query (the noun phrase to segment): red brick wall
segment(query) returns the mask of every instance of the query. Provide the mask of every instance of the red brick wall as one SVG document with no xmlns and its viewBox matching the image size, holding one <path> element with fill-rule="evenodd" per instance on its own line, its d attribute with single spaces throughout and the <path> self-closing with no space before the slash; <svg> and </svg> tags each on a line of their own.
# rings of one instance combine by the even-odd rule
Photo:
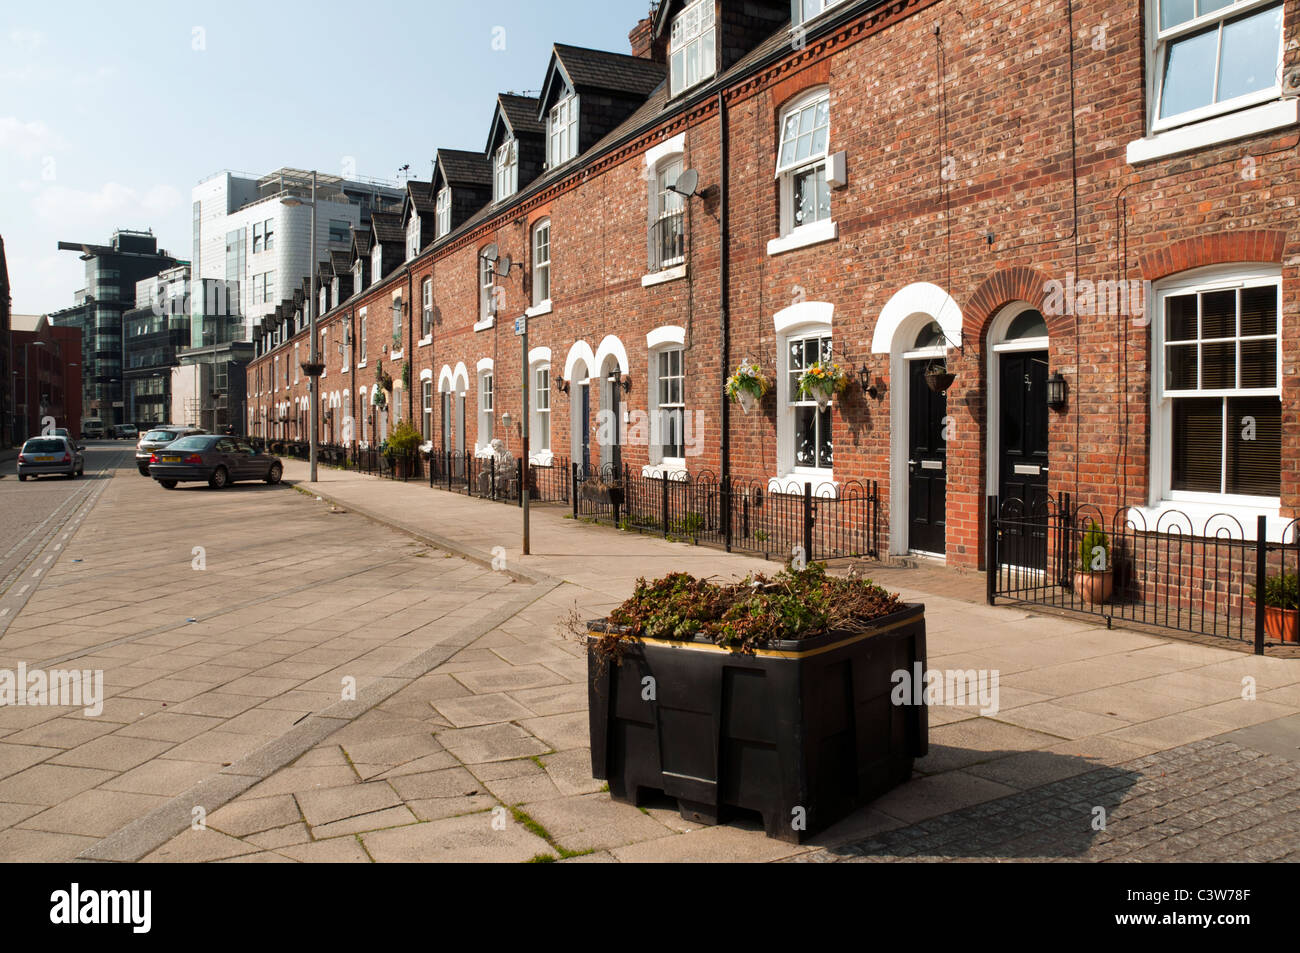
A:
<svg viewBox="0 0 1300 953">
<path fill-rule="evenodd" d="M 501 412 L 520 421 L 519 350 L 512 319 L 528 306 L 528 272 L 512 270 L 495 327 L 477 333 L 476 257 L 488 243 L 530 267 L 529 224 L 546 210 L 552 218 L 552 312 L 530 321 L 530 345 L 551 347 L 554 379 L 576 339 L 597 350 L 605 335 L 618 335 L 627 350 L 632 385 L 627 407 L 648 407 L 646 332 L 665 324 L 687 327 L 687 407 L 706 414 L 706 450 L 689 468 L 720 470 L 721 381 L 746 356 L 776 368 L 775 314 L 798 297 L 834 304 L 835 357 L 852 372 L 863 365 L 886 384 L 880 400 L 865 398 L 854 380 L 835 408 L 836 480 L 880 480 L 883 500 L 890 501 L 891 403 L 905 393 L 905 381 L 893 382 L 887 355 L 871 353 L 876 320 L 895 292 L 926 281 L 946 290 L 963 312 L 962 349 L 950 352 L 949 367 L 957 376 L 947 402 L 955 431 L 948 445 L 948 559 L 972 567 L 980 559 L 986 460 L 987 331 L 1002 306 L 1020 299 L 1040 307 L 1049 280 L 1152 280 L 1205 264 L 1247 260 L 1282 265 L 1285 341 L 1297 341 L 1294 129 L 1215 146 L 1131 167 L 1124 147 L 1145 133 L 1144 51 L 1140 5 L 1110 0 L 1072 9 L 1063 2 L 955 4 L 946 0 L 883 7 L 733 87 L 728 95 L 731 368 L 721 366 L 719 208 L 716 194 L 692 200 L 687 278 L 645 289 L 647 216 L 643 153 L 655 140 L 686 133 L 686 167 L 699 170 L 701 189 L 720 184 L 720 125 L 716 100 L 666 117 L 661 132 L 627 145 L 416 264 L 412 313 L 418 322 L 420 279 L 432 269 L 439 317 L 432 346 L 414 349 L 412 381 L 463 361 L 469 373 L 467 446 L 473 449 L 478 399 L 475 366 L 484 356 L 495 359 L 497 431 L 518 454 L 518 432 L 502 433 Z M 1127 316 L 1050 316 L 1050 366 L 1069 382 L 1069 407 L 1050 416 L 1051 490 L 1106 507 L 1146 501 L 1148 478 L 1150 328 Z M 839 239 L 773 257 L 765 246 L 778 232 L 778 186 L 773 176 L 780 107 L 794 95 L 821 83 L 831 91 L 831 152 L 846 151 L 849 187 L 831 193 Z M 731 414 L 732 471 L 738 479 L 776 476 L 776 403 L 770 395 L 757 412 Z M 1300 496 L 1300 373 L 1293 344 L 1284 359 L 1283 504 L 1292 513 Z M 370 385 L 379 348 L 390 339 L 388 286 L 369 296 L 371 367 L 358 382 Z M 571 395 L 552 390 L 552 448 L 569 456 Z M 626 447 L 624 458 L 634 469 L 646 460 L 646 447 Z M 1300 2 L 1288 0 L 1285 17 L 1291 38 Z"/>
</svg>

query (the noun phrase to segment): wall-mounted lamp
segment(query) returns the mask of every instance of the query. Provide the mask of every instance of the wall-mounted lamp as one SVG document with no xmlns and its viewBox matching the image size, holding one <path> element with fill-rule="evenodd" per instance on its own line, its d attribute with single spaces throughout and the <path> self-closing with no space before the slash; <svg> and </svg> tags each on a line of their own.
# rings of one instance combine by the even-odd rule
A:
<svg viewBox="0 0 1300 953">
<path fill-rule="evenodd" d="M 1067 395 L 1068 391 L 1066 379 L 1057 370 L 1047 379 L 1047 407 L 1056 410 L 1062 410 L 1067 404 Z"/>
<path fill-rule="evenodd" d="M 623 391 L 626 394 L 630 393 L 631 387 L 631 378 L 629 374 L 622 374 L 620 380 L 620 384 Z"/>
<path fill-rule="evenodd" d="M 509 412 L 504 412 L 502 415 L 502 422 L 504 426 L 507 430 L 509 429 L 511 420 L 511 416 Z"/>
<path fill-rule="evenodd" d="M 570 390 L 570 383 L 562 377 L 557 376 L 555 379 L 556 390 L 561 393 L 568 394 Z"/>
<path fill-rule="evenodd" d="M 877 383 L 873 383 L 870 371 L 865 364 L 858 370 L 859 381 L 863 391 L 864 396 L 874 399 L 879 399 L 881 391 Z"/>
</svg>

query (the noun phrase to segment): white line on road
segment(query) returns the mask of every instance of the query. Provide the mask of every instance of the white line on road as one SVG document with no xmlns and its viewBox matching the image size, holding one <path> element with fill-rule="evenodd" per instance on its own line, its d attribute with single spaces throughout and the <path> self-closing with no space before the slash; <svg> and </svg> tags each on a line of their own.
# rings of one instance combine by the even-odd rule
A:
<svg viewBox="0 0 1300 953">
<path fill-rule="evenodd" d="M 27 590 L 31 588 L 30 584 L 23 584 L 18 591 L 19 596 L 23 595 Z"/>
</svg>

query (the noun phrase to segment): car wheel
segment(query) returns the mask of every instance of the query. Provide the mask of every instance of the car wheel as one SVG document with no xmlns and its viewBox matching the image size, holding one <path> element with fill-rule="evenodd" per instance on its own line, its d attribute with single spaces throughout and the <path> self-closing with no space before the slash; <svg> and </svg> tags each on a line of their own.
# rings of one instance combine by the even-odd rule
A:
<svg viewBox="0 0 1300 953">
<path fill-rule="evenodd" d="M 176 480 L 160 480 L 159 482 L 162 487 L 167 490 L 174 490 L 178 483 Z"/>
<path fill-rule="evenodd" d="M 20 482 L 24 482 L 28 479 L 27 475 L 23 474 L 18 474 L 18 478 Z"/>
<path fill-rule="evenodd" d="M 270 485 L 276 485 L 280 483 L 282 476 L 282 467 L 280 463 L 276 463 L 271 466 L 265 479 L 265 482 Z"/>
<path fill-rule="evenodd" d="M 210 478 L 209 483 L 210 487 L 214 489 L 223 489 L 229 484 L 229 474 L 224 466 L 218 466 Z"/>
<path fill-rule="evenodd" d="M 138 467 L 138 471 L 142 476 L 147 477 L 150 475 L 147 467 Z"/>
</svg>

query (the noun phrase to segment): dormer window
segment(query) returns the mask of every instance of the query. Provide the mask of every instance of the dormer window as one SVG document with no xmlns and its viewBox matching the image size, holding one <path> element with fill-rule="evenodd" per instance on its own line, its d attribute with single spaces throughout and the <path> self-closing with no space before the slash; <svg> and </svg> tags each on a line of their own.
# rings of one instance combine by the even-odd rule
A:
<svg viewBox="0 0 1300 953">
<path fill-rule="evenodd" d="M 321 287 L 319 294 L 319 309 L 318 314 L 325 314 L 328 310 L 329 293 L 327 287 Z"/>
<path fill-rule="evenodd" d="M 553 169 L 575 157 L 578 151 L 578 116 L 579 100 L 575 94 L 569 94 L 553 107 L 548 118 L 548 164 Z"/>
<path fill-rule="evenodd" d="M 437 237 L 441 238 L 449 233 L 451 229 L 451 190 L 445 187 L 438 192 L 436 201 Z"/>
<path fill-rule="evenodd" d="M 792 25 L 797 27 L 804 23 L 817 17 L 830 8 L 837 5 L 843 0 L 792 0 Z"/>
<path fill-rule="evenodd" d="M 381 280 L 382 274 L 382 245 L 376 241 L 371 253 L 372 284 L 377 283 Z"/>
<path fill-rule="evenodd" d="M 518 187 L 518 161 L 517 140 L 509 139 L 496 152 L 494 158 L 494 201 L 498 202 L 514 194 Z"/>
<path fill-rule="evenodd" d="M 673 20 L 670 43 L 671 91 L 674 96 L 716 74 L 715 9 L 713 0 L 694 0 Z"/>
<path fill-rule="evenodd" d="M 359 257 L 354 266 L 354 289 L 359 292 L 363 287 L 363 262 Z"/>
<path fill-rule="evenodd" d="M 409 261 L 417 257 L 420 251 L 420 216 L 413 211 L 406 231 L 406 260 Z"/>
<path fill-rule="evenodd" d="M 336 276 L 331 279 L 330 286 L 330 293 L 331 297 L 336 303 L 336 304 L 340 302 L 340 290 L 341 282 L 340 277 Z"/>
</svg>

